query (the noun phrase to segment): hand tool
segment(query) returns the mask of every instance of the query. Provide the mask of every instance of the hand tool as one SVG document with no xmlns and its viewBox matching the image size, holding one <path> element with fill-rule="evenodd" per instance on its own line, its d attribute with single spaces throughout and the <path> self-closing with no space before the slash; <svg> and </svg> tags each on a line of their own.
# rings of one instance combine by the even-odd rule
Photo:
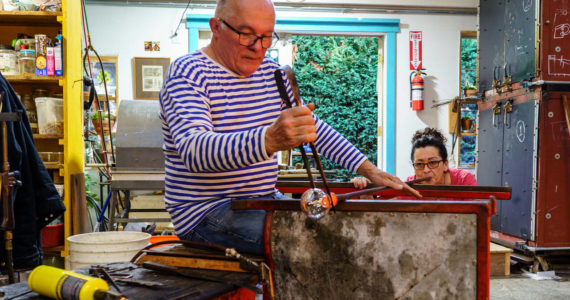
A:
<svg viewBox="0 0 570 300">
<path fill-rule="evenodd" d="M 112 285 L 120 294 L 121 292 L 121 291 L 111 276 L 107 273 L 103 267 L 91 267 L 89 270 L 89 274 L 95 276 L 96 276 L 106 281 Z"/>
<path fill-rule="evenodd" d="M 135 278 L 126 278 L 120 277 L 122 278 L 115 278 L 114 281 L 131 285 L 136 285 L 154 288 L 155 287 L 161 287 L 166 286 L 162 283 L 153 281 L 134 279 Z"/>
<path fill-rule="evenodd" d="M 334 211 L 334 195 L 330 191 L 321 161 L 316 148 L 313 142 L 308 142 L 310 147 L 318 170 L 320 173 L 326 193 L 325 201 L 320 201 L 321 196 L 320 189 L 317 188 L 311 173 L 309 161 L 303 145 L 298 146 L 310 181 L 312 186 L 312 191 L 306 191 L 309 193 L 304 195 L 300 198 L 304 199 L 302 202 L 303 210 L 309 213 L 309 216 L 317 219 L 323 216 L 331 207 Z M 282 66 L 273 73 L 276 81 L 280 96 L 288 108 L 292 108 L 292 104 L 286 89 L 283 78 L 282 71 L 284 71 L 288 78 L 293 92 L 294 100 L 297 106 L 301 108 L 302 104 L 300 97 L 300 93 L 294 72 L 289 65 Z M 323 202 L 328 202 L 327 206 L 323 206 L 324 211 L 316 206 Z"/>
<path fill-rule="evenodd" d="M 209 270 L 202 270 L 176 267 L 147 261 L 142 264 L 144 268 L 161 272 L 177 275 L 185 276 L 185 277 L 197 279 L 223 283 L 246 288 L 255 292 L 256 293 L 261 294 L 262 292 L 260 289 L 253 285 L 242 282 L 232 280 L 225 278 L 221 278 L 214 275 L 215 271 L 207 272 Z"/>
</svg>

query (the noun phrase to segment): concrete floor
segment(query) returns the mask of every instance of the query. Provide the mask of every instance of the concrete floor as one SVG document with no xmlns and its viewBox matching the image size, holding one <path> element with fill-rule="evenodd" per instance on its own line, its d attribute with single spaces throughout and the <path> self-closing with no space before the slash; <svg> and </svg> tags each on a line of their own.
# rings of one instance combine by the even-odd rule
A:
<svg viewBox="0 0 570 300">
<path fill-rule="evenodd" d="M 509 277 L 491 278 L 490 285 L 490 299 L 497 300 L 509 300 L 514 299 L 518 300 L 553 299 L 570 299 L 570 281 L 568 278 L 564 278 L 560 281 L 550 280 L 536 280 L 516 274 Z"/>
</svg>

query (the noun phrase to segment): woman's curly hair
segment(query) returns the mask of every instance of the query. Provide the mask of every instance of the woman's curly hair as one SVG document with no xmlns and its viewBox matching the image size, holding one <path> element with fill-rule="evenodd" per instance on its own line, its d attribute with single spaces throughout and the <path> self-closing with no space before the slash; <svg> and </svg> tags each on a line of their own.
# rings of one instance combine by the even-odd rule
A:
<svg viewBox="0 0 570 300">
<path fill-rule="evenodd" d="M 447 151 L 445 145 L 447 140 L 444 136 L 439 130 L 434 128 L 427 127 L 423 130 L 419 130 L 415 132 L 412 138 L 412 143 L 411 160 L 413 161 L 415 150 L 418 148 L 423 148 L 429 146 L 433 146 L 439 149 L 440 156 L 442 157 L 443 161 L 447 161 Z"/>
</svg>

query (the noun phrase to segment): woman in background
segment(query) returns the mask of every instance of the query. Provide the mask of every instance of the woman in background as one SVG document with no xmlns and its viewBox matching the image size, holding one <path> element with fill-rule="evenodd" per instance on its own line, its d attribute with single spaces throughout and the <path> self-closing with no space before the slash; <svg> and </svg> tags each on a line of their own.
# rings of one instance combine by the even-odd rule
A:
<svg viewBox="0 0 570 300">
<path fill-rule="evenodd" d="M 417 130 L 412 139 L 411 161 L 414 168 L 415 174 L 406 178 L 406 181 L 414 180 L 420 178 L 431 176 L 430 180 L 421 182 L 420 184 L 441 185 L 477 185 L 477 182 L 473 174 L 465 170 L 451 168 L 448 166 L 447 151 L 445 145 L 446 139 L 440 131 L 436 129 L 427 127 L 423 130 Z M 361 189 L 366 187 L 368 183 L 367 179 L 363 177 L 356 177 L 351 180 L 355 187 Z"/>
</svg>

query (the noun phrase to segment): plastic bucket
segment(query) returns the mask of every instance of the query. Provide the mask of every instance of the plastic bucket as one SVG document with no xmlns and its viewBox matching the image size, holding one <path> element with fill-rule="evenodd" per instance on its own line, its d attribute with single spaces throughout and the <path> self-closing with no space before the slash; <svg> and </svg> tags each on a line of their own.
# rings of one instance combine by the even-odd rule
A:
<svg viewBox="0 0 570 300">
<path fill-rule="evenodd" d="M 68 237 L 69 247 L 69 254 L 70 270 L 102 263 L 125 262 L 129 261 L 136 253 L 149 244 L 150 234 L 142 232 L 118 231 L 113 232 L 100 232 L 81 234 Z"/>
<path fill-rule="evenodd" d="M 52 225 L 48 225 L 41 230 L 42 242 L 42 248 L 46 248 L 58 246 L 63 244 L 64 238 L 63 240 L 64 234 L 64 223 Z"/>
<path fill-rule="evenodd" d="M 35 100 L 38 122 L 38 128 L 40 134 L 49 135 L 63 135 L 63 124 L 64 120 L 63 115 L 63 99 L 59 98 L 45 97 L 38 97 L 33 100 Z"/>
</svg>

